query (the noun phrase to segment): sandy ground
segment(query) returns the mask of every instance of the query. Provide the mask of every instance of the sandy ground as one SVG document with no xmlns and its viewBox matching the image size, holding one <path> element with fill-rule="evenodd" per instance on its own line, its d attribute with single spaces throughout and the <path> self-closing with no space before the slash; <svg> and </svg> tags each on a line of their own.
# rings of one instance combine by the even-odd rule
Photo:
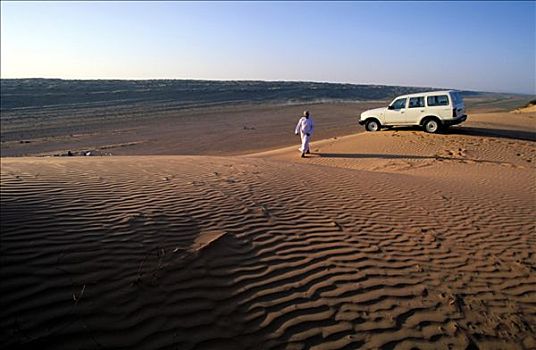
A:
<svg viewBox="0 0 536 350">
<path fill-rule="evenodd" d="M 370 101 L 350 103 L 327 103 L 300 105 L 279 105 L 261 104 L 159 111 L 144 117 L 137 116 L 141 111 L 131 110 L 127 111 L 132 117 L 121 119 L 121 115 L 111 114 L 121 122 L 115 121 L 103 111 L 95 111 L 98 117 L 84 115 L 76 118 L 58 117 L 52 118 L 52 111 L 36 117 L 35 122 L 40 128 L 23 120 L 6 120 L 2 122 L 2 156 L 35 156 L 85 152 L 90 151 L 95 154 L 130 155 L 229 155 L 244 154 L 294 144 L 293 132 L 295 125 L 305 109 L 310 109 L 317 122 L 318 138 L 327 138 L 339 135 L 345 135 L 363 131 L 356 122 L 359 114 L 367 109 L 385 105 L 385 102 Z"/>
<path fill-rule="evenodd" d="M 401 129 L 331 138 L 312 142 L 313 155 L 301 160 L 296 145 L 250 155 L 217 157 L 205 156 L 46 157 L 2 158 L 1 185 L 0 345 L 4 348 L 72 349 L 76 348 L 283 349 L 535 349 L 536 345 L 536 160 L 534 113 L 484 113 L 472 115 L 470 122 L 440 135 L 430 135 L 416 129 Z"/>
<path fill-rule="evenodd" d="M 88 153 L 106 155 L 241 155 L 293 145 L 296 141 L 292 134 L 295 124 L 305 109 L 309 109 L 316 124 L 315 139 L 319 140 L 337 136 L 355 134 L 365 131 L 357 124 L 358 117 L 363 110 L 385 106 L 387 101 L 367 101 L 363 102 L 349 102 L 281 105 L 271 104 L 246 104 L 192 108 L 182 108 L 141 104 L 122 108 L 110 106 L 97 108 L 52 107 L 29 111 L 20 116 L 16 112 L 2 111 L 1 136 L 1 156 L 34 156 L 66 154 L 70 151 L 75 154 Z M 475 114 L 492 112 L 504 119 L 503 123 L 506 130 L 519 125 L 510 122 L 512 115 L 509 111 L 526 102 L 527 97 L 505 98 L 465 98 L 471 123 L 478 119 Z M 531 130 L 519 129 L 526 132 Z"/>
</svg>

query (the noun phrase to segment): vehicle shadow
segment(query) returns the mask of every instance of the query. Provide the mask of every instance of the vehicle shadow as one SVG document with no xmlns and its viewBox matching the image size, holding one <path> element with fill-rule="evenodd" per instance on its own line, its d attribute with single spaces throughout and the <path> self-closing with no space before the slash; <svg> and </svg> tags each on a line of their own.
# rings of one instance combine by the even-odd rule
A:
<svg viewBox="0 0 536 350">
<path fill-rule="evenodd" d="M 452 126 L 454 127 L 445 128 L 439 133 L 446 135 L 465 135 L 470 136 L 491 137 L 519 140 L 532 141 L 536 141 L 536 129 L 532 131 L 528 130 L 526 131 L 522 130 L 502 129 L 478 127 L 466 126 Z M 419 127 L 415 126 L 403 127 L 392 127 L 387 130 L 403 132 L 406 131 L 414 131 L 425 132 Z"/>
<path fill-rule="evenodd" d="M 496 129 L 477 127 L 469 127 L 466 126 L 462 127 L 458 127 L 448 128 L 442 132 L 445 134 L 478 136 L 511 139 L 531 141 L 536 141 L 536 130 L 532 131 L 515 130 L 505 129 Z"/>
</svg>

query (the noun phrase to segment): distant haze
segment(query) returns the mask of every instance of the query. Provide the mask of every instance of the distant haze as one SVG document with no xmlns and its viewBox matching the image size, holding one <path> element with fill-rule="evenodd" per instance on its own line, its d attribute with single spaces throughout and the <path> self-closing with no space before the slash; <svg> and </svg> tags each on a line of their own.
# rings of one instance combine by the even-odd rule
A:
<svg viewBox="0 0 536 350">
<path fill-rule="evenodd" d="M 315 81 L 408 86 L 425 86 L 469 90 L 536 94 L 536 5 L 534 1 L 518 2 L 192 2 L 11 2 L 1 1 L 1 78 L 117 79 L 183 79 Z"/>
</svg>

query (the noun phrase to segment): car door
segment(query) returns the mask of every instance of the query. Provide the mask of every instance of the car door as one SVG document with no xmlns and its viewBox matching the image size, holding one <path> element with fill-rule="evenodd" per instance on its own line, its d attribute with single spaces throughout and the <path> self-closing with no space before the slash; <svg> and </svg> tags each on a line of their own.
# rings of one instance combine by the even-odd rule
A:
<svg viewBox="0 0 536 350">
<path fill-rule="evenodd" d="M 410 97 L 408 102 L 408 106 L 407 110 L 405 114 L 405 119 L 408 124 L 418 124 L 423 116 L 425 112 L 425 107 L 424 96 L 418 97 Z"/>
<path fill-rule="evenodd" d="M 391 125 L 400 125 L 406 123 L 406 119 L 405 115 L 406 111 L 407 98 L 397 98 L 392 104 L 388 106 L 388 108 L 385 112 L 384 116 L 386 124 Z"/>
</svg>

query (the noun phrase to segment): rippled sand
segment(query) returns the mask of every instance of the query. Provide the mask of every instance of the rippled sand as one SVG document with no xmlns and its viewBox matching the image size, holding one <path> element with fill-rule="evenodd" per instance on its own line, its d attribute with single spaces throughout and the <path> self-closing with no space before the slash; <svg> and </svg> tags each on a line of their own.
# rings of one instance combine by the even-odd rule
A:
<svg viewBox="0 0 536 350">
<path fill-rule="evenodd" d="M 536 175 L 534 167 L 536 148 L 529 128 L 534 117 L 521 115 L 516 133 L 499 126 L 501 119 L 483 115 L 480 126 L 466 126 L 441 135 L 429 135 L 417 130 L 392 130 L 313 142 L 313 153 L 309 159 L 301 159 L 295 147 L 241 157 L 153 156 L 46 158 L 1 158 L 1 339 L 2 348 L 72 349 L 76 348 L 285 349 L 479 349 L 528 349 L 536 347 Z"/>
</svg>

